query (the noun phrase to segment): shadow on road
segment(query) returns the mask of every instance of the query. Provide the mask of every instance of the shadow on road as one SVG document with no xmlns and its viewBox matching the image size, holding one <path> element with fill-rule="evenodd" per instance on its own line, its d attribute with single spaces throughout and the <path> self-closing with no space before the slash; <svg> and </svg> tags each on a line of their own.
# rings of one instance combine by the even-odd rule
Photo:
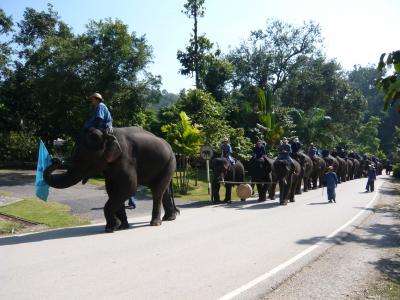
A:
<svg viewBox="0 0 400 300">
<path fill-rule="evenodd" d="M 297 240 L 297 244 L 310 245 L 314 245 L 323 240 L 327 243 L 335 244 L 354 243 L 358 243 L 363 244 L 370 248 L 393 249 L 398 249 L 400 242 L 400 193 L 400 182 L 391 178 L 384 178 L 385 182 L 378 192 L 383 196 L 390 196 L 384 202 L 378 203 L 375 207 L 365 209 L 376 214 L 383 221 L 365 226 L 361 225 L 354 228 L 361 228 L 370 234 L 366 235 L 357 235 L 352 232 L 348 233 L 342 233 L 332 238 L 328 239 L 324 236 L 317 236 L 306 239 Z M 379 271 L 391 280 L 395 282 L 400 282 L 400 255 L 396 253 L 395 257 L 383 258 L 375 262 L 371 262 L 375 267 Z M 394 221 L 386 222 L 387 217 Z"/>
<path fill-rule="evenodd" d="M 10 172 L 8 173 L 0 173 L 0 187 L 3 186 L 10 186 L 29 185 L 35 182 L 36 178 L 36 174 L 29 174 L 14 172 Z"/>
<path fill-rule="evenodd" d="M 0 246 L 20 244 L 38 242 L 49 240 L 69 238 L 87 236 L 91 235 L 104 234 L 104 224 L 100 225 L 97 225 L 80 227 L 68 228 L 54 230 L 36 233 L 20 236 L 12 236 L 8 237 L 0 238 Z M 148 222 L 135 222 L 130 224 L 130 229 L 135 229 L 150 226 Z"/>
</svg>

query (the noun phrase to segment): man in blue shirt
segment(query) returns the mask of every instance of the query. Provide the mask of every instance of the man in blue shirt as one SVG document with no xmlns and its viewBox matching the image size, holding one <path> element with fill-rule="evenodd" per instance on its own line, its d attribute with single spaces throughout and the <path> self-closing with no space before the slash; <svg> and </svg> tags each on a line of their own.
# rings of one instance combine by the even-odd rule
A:
<svg viewBox="0 0 400 300">
<path fill-rule="evenodd" d="M 253 159 L 259 159 L 265 155 L 266 155 L 266 150 L 264 145 L 261 140 L 258 140 L 253 150 Z"/>
<path fill-rule="evenodd" d="M 288 143 L 288 139 L 285 137 L 283 137 L 282 141 L 279 147 L 278 148 L 278 159 L 283 160 L 291 160 L 290 154 L 292 153 L 292 149 L 290 144 Z"/>
<path fill-rule="evenodd" d="M 108 133 L 112 133 L 112 118 L 110 113 L 107 107 L 104 103 L 101 94 L 97 93 L 93 93 L 89 98 L 89 99 L 94 107 L 95 108 L 93 114 L 89 120 L 85 122 L 84 126 L 85 128 L 89 128 L 93 127 L 99 129 L 105 129 Z"/>
<path fill-rule="evenodd" d="M 324 181 L 326 185 L 327 189 L 328 202 L 332 203 L 332 201 L 336 203 L 336 195 L 335 190 L 337 186 L 338 180 L 337 176 L 335 172 L 333 172 L 333 167 L 331 166 L 328 167 L 328 171 L 324 176 Z"/>
<path fill-rule="evenodd" d="M 225 137 L 221 145 L 221 157 L 226 158 L 227 158 L 229 162 L 233 165 L 235 164 L 235 161 L 233 157 L 232 156 L 233 153 L 232 148 L 227 137 Z"/>
<path fill-rule="evenodd" d="M 369 191 L 373 192 L 374 190 L 374 182 L 376 179 L 376 172 L 375 168 L 371 165 L 369 165 L 369 167 L 367 175 L 368 179 L 366 187 L 366 192 L 370 192 Z"/>
</svg>

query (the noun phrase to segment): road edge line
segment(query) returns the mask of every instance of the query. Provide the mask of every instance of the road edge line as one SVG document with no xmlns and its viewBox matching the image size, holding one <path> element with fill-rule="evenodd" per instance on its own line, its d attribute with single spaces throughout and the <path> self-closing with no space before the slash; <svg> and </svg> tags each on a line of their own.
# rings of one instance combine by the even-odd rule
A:
<svg viewBox="0 0 400 300">
<path fill-rule="evenodd" d="M 319 247 L 323 244 L 328 240 L 332 238 L 345 228 L 351 224 L 363 214 L 367 211 L 375 201 L 379 193 L 378 192 L 383 183 L 382 181 L 377 188 L 374 196 L 366 206 L 359 212 L 348 221 L 330 234 L 325 237 L 312 246 L 311 246 L 288 260 L 269 271 L 254 279 L 240 287 L 225 295 L 217 299 L 220 300 L 230 300 L 246 291 L 279 272 L 297 261 Z"/>
</svg>

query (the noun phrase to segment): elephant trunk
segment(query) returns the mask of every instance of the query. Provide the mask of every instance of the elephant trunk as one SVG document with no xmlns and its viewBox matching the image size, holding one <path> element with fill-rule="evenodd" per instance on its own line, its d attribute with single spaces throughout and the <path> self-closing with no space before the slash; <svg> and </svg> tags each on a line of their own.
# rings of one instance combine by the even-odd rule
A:
<svg viewBox="0 0 400 300">
<path fill-rule="evenodd" d="M 53 164 L 46 168 L 43 175 L 44 179 L 48 185 L 54 188 L 61 189 L 67 188 L 72 186 L 76 184 L 82 180 L 82 175 L 78 175 L 77 172 L 72 172 L 69 170 L 62 174 L 52 174 L 60 165 L 60 161 L 56 160 L 53 160 Z"/>
</svg>

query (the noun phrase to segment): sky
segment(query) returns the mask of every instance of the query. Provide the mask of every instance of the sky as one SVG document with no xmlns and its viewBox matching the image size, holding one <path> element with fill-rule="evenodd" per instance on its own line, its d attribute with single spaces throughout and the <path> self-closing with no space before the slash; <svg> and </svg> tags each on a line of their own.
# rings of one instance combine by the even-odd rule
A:
<svg viewBox="0 0 400 300">
<path fill-rule="evenodd" d="M 336 59 L 345 70 L 351 70 L 356 65 L 377 64 L 381 53 L 400 49 L 400 42 L 393 32 L 399 28 L 400 0 L 233 0 L 205 0 L 205 16 L 199 19 L 198 29 L 200 34 L 204 34 L 226 54 L 248 38 L 251 31 L 266 28 L 267 19 L 277 19 L 300 27 L 303 22 L 312 20 L 320 25 L 324 44 L 324 52 L 328 58 Z M 130 32 L 134 32 L 139 36 L 145 35 L 148 43 L 153 49 L 153 61 L 148 70 L 155 75 L 162 75 L 162 88 L 172 93 L 177 93 L 184 88 L 188 89 L 194 87 L 194 78 L 187 78 L 179 74 L 180 65 L 176 57 L 177 51 L 185 49 L 191 34 L 193 23 L 182 11 L 186 0 L 20 0 L 0 0 L 0 6 L 7 15 L 11 15 L 14 22 L 20 22 L 26 7 L 30 7 L 40 11 L 46 9 L 47 3 L 51 3 L 63 21 L 69 25 L 76 34 L 84 32 L 89 21 L 109 18 L 122 20 L 128 27 Z"/>
</svg>

